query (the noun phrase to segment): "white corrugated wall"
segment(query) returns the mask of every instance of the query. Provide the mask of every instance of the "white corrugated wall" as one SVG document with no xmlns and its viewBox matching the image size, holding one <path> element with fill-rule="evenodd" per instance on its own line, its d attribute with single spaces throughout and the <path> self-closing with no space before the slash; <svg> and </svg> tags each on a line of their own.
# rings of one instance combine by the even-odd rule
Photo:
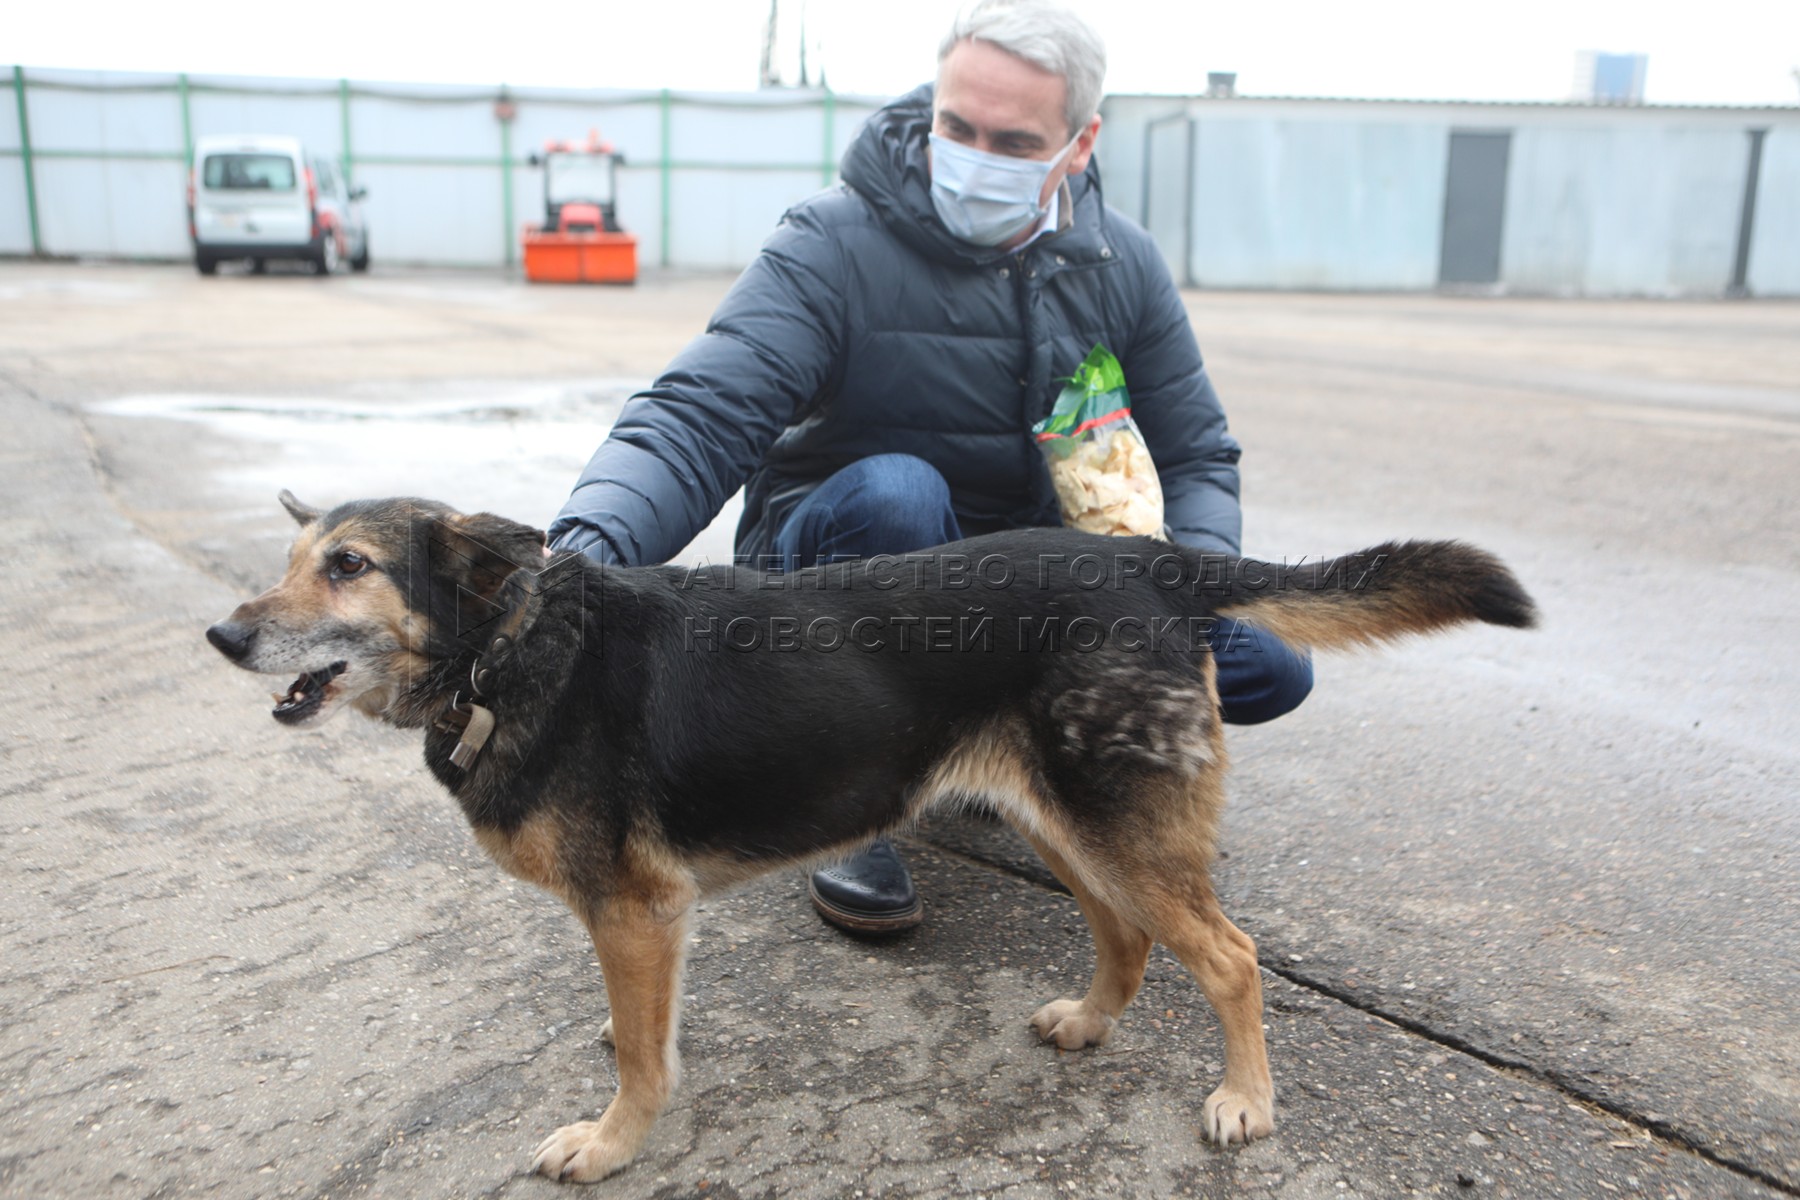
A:
<svg viewBox="0 0 1800 1200">
<path fill-rule="evenodd" d="M 186 157 L 193 139 L 215 134 L 274 133 L 298 136 L 314 155 L 350 161 L 352 180 L 367 187 L 372 246 L 382 262 L 498 267 L 517 261 L 519 227 L 542 216 L 542 175 L 525 161 L 548 140 L 582 141 L 593 128 L 624 154 L 619 201 L 621 222 L 640 237 L 640 262 L 690 268 L 739 268 L 750 259 L 786 208 L 834 180 L 836 159 L 879 100 L 807 91 L 717 94 L 519 88 L 507 90 L 515 115 L 505 126 L 495 112 L 502 88 L 90 72 L 6 68 L 9 93 L 0 109 L 0 253 L 181 259 L 190 253 L 185 214 Z M 31 137 L 28 157 L 18 127 L 20 91 Z"/>
</svg>

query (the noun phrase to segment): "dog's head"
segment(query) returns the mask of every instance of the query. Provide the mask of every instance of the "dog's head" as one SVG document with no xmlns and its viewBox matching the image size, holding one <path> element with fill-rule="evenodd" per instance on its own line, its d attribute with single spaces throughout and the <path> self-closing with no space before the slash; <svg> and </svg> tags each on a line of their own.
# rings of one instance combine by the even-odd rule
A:
<svg viewBox="0 0 1800 1200">
<path fill-rule="evenodd" d="M 517 599 L 506 586 L 518 568 L 540 569 L 547 553 L 542 531 L 492 514 L 462 514 L 436 502 L 409 498 L 346 503 L 324 513 L 283 492 L 280 501 L 300 526 L 283 579 L 206 631 L 207 640 L 236 665 L 258 673 L 296 676 L 285 692 L 275 695 L 274 718 L 288 725 L 312 723 L 345 705 L 401 725 L 419 725 L 437 692 L 454 687 L 459 663 L 464 673 L 483 636 Z"/>
</svg>

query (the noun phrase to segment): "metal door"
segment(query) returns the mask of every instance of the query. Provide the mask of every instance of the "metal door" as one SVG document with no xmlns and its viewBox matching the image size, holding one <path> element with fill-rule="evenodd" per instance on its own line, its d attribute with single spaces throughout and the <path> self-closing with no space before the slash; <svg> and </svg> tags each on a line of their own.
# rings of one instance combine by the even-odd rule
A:
<svg viewBox="0 0 1800 1200">
<path fill-rule="evenodd" d="M 1452 131 L 1449 151 L 1439 278 L 1440 284 L 1483 284 L 1499 282 L 1511 131 Z"/>
</svg>

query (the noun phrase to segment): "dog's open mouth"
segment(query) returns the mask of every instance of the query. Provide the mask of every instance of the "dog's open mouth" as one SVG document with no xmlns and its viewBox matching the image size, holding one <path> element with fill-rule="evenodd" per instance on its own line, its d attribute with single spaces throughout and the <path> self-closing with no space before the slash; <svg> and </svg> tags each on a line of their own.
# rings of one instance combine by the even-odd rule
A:
<svg viewBox="0 0 1800 1200">
<path fill-rule="evenodd" d="M 273 718 L 285 723 L 297 723 L 308 718 L 318 711 L 325 699 L 328 686 L 336 678 L 347 670 L 347 663 L 338 661 L 320 670 L 301 674 L 290 686 L 285 694 L 275 694 L 276 705 L 272 712 Z"/>
</svg>

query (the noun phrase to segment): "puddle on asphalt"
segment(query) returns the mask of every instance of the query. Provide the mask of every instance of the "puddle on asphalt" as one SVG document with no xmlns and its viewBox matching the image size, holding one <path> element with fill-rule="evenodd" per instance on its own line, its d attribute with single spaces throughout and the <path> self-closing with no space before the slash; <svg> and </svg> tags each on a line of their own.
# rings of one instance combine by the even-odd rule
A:
<svg viewBox="0 0 1800 1200">
<path fill-rule="evenodd" d="M 427 279 L 409 280 L 391 275 L 378 278 L 354 278 L 340 281 L 352 292 L 380 300 L 426 301 L 441 305 L 447 304 L 486 309 L 538 310 L 545 307 L 537 293 L 525 286 L 503 286 L 495 289 L 490 280 L 479 279 L 460 286 L 449 278 L 437 276 Z"/>
<path fill-rule="evenodd" d="M 6 303 L 46 298 L 79 300 L 83 303 L 115 306 L 142 303 L 152 298 L 152 289 L 146 284 L 110 280 L 58 277 L 11 279 L 0 285 L 0 303 Z"/>
<path fill-rule="evenodd" d="M 647 381 L 593 379 L 539 383 L 433 385 L 429 392 L 390 385 L 367 385 L 315 396 L 202 393 L 141 393 L 91 405 L 90 411 L 108 416 L 189 422 L 227 447 L 226 462 L 206 483 L 231 507 L 264 508 L 283 487 L 292 487 L 307 503 L 326 506 L 358 497 L 409 495 L 438 499 L 464 511 L 491 511 L 545 527 L 560 509 L 583 466 L 609 430 L 625 400 Z M 728 560 L 742 498 L 734 497 L 715 520 L 676 561 Z"/>
</svg>

